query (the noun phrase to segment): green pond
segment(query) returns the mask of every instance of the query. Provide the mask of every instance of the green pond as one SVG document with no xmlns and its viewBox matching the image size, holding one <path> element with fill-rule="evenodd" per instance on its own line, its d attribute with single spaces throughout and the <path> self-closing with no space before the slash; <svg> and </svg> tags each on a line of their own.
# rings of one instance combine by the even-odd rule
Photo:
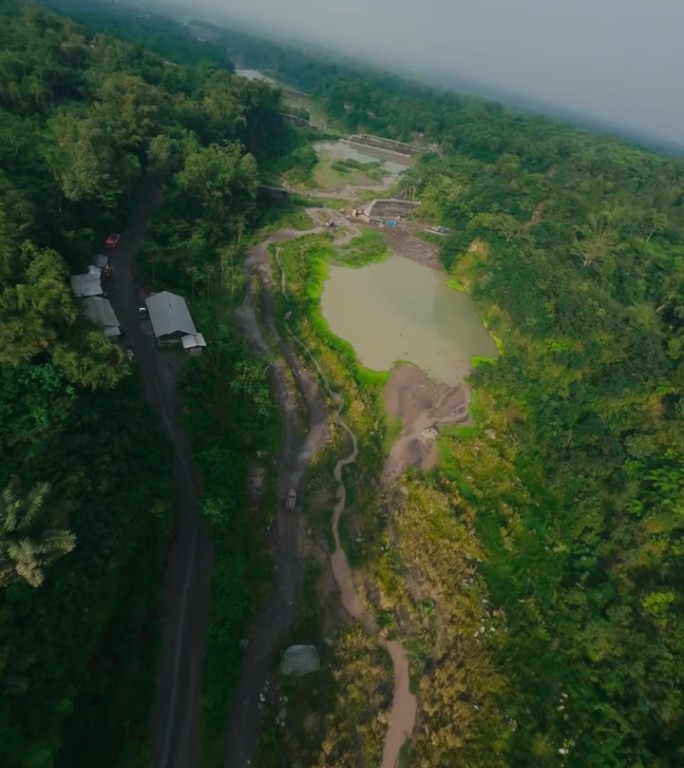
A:
<svg viewBox="0 0 684 768">
<path fill-rule="evenodd" d="M 341 139 L 336 141 L 324 141 L 314 143 L 314 149 L 318 154 L 328 152 L 334 160 L 354 160 L 362 164 L 377 162 L 382 162 L 386 173 L 397 177 L 413 165 L 414 160 L 412 156 L 404 156 L 395 152 L 351 142 Z"/>
<path fill-rule="evenodd" d="M 433 380 L 454 385 L 468 374 L 471 357 L 496 357 L 496 345 L 484 326 L 469 295 L 448 288 L 444 274 L 400 256 L 392 255 L 386 261 L 358 268 L 331 265 L 322 296 L 322 312 L 333 332 L 353 345 L 360 361 L 365 367 L 378 371 L 388 370 L 399 360 L 410 361 L 427 373 Z"/>
</svg>

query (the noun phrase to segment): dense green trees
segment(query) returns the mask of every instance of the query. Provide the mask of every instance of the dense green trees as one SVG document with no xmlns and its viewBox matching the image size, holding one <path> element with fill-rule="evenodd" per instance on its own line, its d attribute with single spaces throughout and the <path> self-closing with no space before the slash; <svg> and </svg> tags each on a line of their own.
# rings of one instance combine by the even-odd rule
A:
<svg viewBox="0 0 684 768">
<path fill-rule="evenodd" d="M 35 588 L 44 582 L 44 566 L 72 550 L 76 544 L 75 536 L 68 531 L 45 524 L 46 512 L 46 499 L 50 490 L 48 483 L 38 484 L 28 492 L 24 492 L 17 477 L 13 476 L 8 484 L 0 493 L 0 588 L 18 579 L 23 579 Z M 53 510 L 49 517 L 56 517 Z"/>
<path fill-rule="evenodd" d="M 680 506 L 684 429 L 681 419 L 681 327 L 675 295 L 684 277 L 679 245 L 684 242 L 683 163 L 550 125 L 544 141 L 534 141 L 536 118 L 489 118 L 488 130 L 502 137 L 500 151 L 516 155 L 517 163 L 499 156 L 472 130 L 452 139 L 445 158 L 427 154 L 406 179 L 427 214 L 455 230 L 443 250 L 445 264 L 469 288 L 507 352 L 497 365 L 478 368 L 473 383 L 485 400 L 485 425 L 496 432 L 496 442 L 453 440 L 450 447 L 459 484 L 478 511 L 478 526 L 488 549 L 484 570 L 491 595 L 508 617 L 508 636 L 492 644 L 509 681 L 500 701 L 517 725 L 503 747 L 509 765 L 542 765 L 563 748 L 568 766 L 676 765 L 682 759 L 681 718 L 683 608 L 678 588 L 684 569 Z M 512 465 L 520 483 L 517 491 L 510 488 Z"/>
<path fill-rule="evenodd" d="M 452 228 L 441 254 L 446 268 L 468 288 L 507 352 L 495 366 L 480 366 L 472 378 L 484 409 L 482 430 L 445 437 L 445 471 L 416 486 L 425 499 L 431 484 L 450 499 L 453 514 L 462 522 L 472 512 L 483 549 L 480 570 L 492 607 L 506 616 L 506 628 L 485 643 L 499 680 L 497 711 L 505 713 L 507 727 L 488 743 L 488 765 L 531 766 L 676 766 L 684 757 L 684 603 L 682 599 L 684 519 L 681 514 L 684 450 L 684 307 L 684 164 L 540 117 L 516 115 L 495 105 L 415 85 L 228 33 L 228 46 L 252 65 L 273 70 L 293 84 L 309 89 L 328 116 L 350 132 L 365 131 L 420 142 L 427 150 L 401 184 L 421 205 L 417 215 Z M 490 727 L 482 713 L 468 731 L 445 725 L 439 737 L 420 727 L 412 760 L 423 765 L 477 764 L 472 742 Z M 424 694 L 426 707 L 435 699 L 471 710 L 478 689 L 471 674 L 470 687 L 447 681 L 467 655 L 460 640 L 427 675 Z M 443 590 L 433 609 L 444 622 L 465 595 L 455 583 L 452 596 Z M 399 550 L 413 581 L 419 576 L 423 554 L 409 539 Z M 420 588 L 428 591 L 431 580 L 419 577 Z M 403 604 L 398 611 L 402 620 L 412 608 Z M 439 551 L 440 541 L 421 545 Z"/>
<path fill-rule="evenodd" d="M 684 485 L 684 165 L 543 118 L 511 114 L 497 105 L 425 88 L 385 75 L 228 33 L 201 47 L 158 21 L 79 11 L 86 27 L 26 5 L 0 0 L 0 488 L 4 489 L 0 539 L 0 756 L 1 765 L 116 765 L 125 742 L 144 742 L 151 690 L 153 605 L 168 522 L 167 447 L 155 432 L 120 350 L 83 323 L 68 289 L 67 274 L 92 255 L 105 231 L 124 222 L 145 173 L 162 185 L 166 204 L 151 228 L 143 269 L 158 285 L 181 286 L 208 299 L 238 284 L 235 243 L 254 218 L 260 165 L 292 152 L 308 164 L 312 156 L 282 124 L 278 91 L 233 77 L 224 47 L 312 92 L 329 117 L 346 130 L 374 132 L 420 143 L 427 151 L 401 183 L 421 204 L 420 215 L 452 228 L 441 255 L 448 270 L 468 288 L 507 351 L 497 365 L 480 367 L 472 378 L 484 408 L 484 430 L 445 437 L 445 468 L 424 486 L 414 477 L 398 539 L 389 537 L 433 599 L 428 609 L 407 594 L 396 603 L 430 629 L 434 615 L 447 624 L 420 684 L 425 708 L 440 720 L 439 734 L 422 725 L 414 742 L 416 765 L 451 765 L 464 759 L 513 766 L 674 766 L 682 762 L 684 529 L 681 502 Z M 237 655 L 237 627 L 247 615 L 248 550 L 255 550 L 259 532 L 240 528 L 247 454 L 258 449 L 250 425 L 266 430 L 270 408 L 263 371 L 254 371 L 228 326 L 222 301 L 205 302 L 199 316 L 218 329 L 210 352 L 186 373 L 187 393 L 208 393 L 205 419 L 192 422 L 210 495 L 204 505 L 221 546 L 219 637 L 209 666 Z M 494 616 L 506 617 L 481 652 L 458 620 L 465 613 L 479 623 L 481 606 L 455 582 L 483 578 Z M 226 693 L 211 690 L 207 707 L 220 723 Z M 112 678 L 146 680 L 144 685 L 110 692 Z M 226 449 L 225 432 L 237 417 L 243 436 Z M 476 716 L 472 691 L 496 697 Z M 132 45 L 102 34 L 106 26 L 145 46 Z M 445 706 L 459 713 L 460 730 L 445 717 Z M 435 516 L 420 515 L 425 500 L 434 499 Z M 233 388 L 213 380 L 216 371 L 236 381 Z M 259 388 L 259 411 L 254 405 L 247 386 Z M 137 760 L 137 747 L 121 760 Z"/>
<path fill-rule="evenodd" d="M 188 269 L 220 268 L 231 245 L 257 214 L 258 161 L 290 146 L 293 135 L 279 117 L 279 95 L 269 87 L 235 78 L 223 51 L 205 49 L 168 25 L 156 26 L 156 44 L 143 48 L 107 36 L 97 24 L 88 28 L 24 2 L 0 0 L 0 766 L 120 766 L 138 764 L 146 748 L 153 701 L 158 592 L 171 517 L 169 477 L 173 457 L 141 400 L 139 381 L 121 348 L 86 322 L 68 284 L 69 273 L 82 270 L 109 230 L 124 230 L 147 175 L 163 188 L 165 201 L 158 226 L 165 235 L 149 248 L 164 261 L 158 279 L 183 280 Z M 248 581 L 241 577 L 242 594 L 234 611 L 224 614 L 231 639 L 238 635 L 246 612 Z M 224 539 L 241 574 L 250 567 L 227 529 Z M 242 477 L 235 475 L 228 496 L 240 497 Z M 240 410 L 249 419 L 250 399 L 241 399 Z M 245 458 L 238 447 L 234 464 L 244 469 Z M 151 50 L 164 50 L 165 60 Z"/>
</svg>

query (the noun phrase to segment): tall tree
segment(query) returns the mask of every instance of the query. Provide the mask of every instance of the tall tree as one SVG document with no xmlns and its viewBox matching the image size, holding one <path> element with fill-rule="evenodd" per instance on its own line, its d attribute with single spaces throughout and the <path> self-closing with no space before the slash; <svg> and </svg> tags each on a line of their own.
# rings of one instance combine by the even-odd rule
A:
<svg viewBox="0 0 684 768">
<path fill-rule="evenodd" d="M 14 476 L 0 494 L 0 588 L 22 579 L 35 588 L 40 586 L 45 579 L 44 568 L 52 562 L 71 551 L 76 546 L 76 537 L 69 531 L 58 526 L 55 517 L 45 505 L 50 489 L 49 483 L 38 484 L 25 494 L 18 478 Z"/>
</svg>

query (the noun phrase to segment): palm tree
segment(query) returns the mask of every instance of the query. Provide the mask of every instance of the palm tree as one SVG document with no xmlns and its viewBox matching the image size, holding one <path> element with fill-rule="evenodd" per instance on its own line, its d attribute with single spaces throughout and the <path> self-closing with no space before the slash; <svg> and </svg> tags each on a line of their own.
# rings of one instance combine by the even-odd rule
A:
<svg viewBox="0 0 684 768">
<path fill-rule="evenodd" d="M 584 267 L 592 267 L 623 250 L 626 246 L 620 242 L 621 220 L 619 209 L 610 210 L 606 209 L 598 214 L 591 213 L 588 217 L 588 223 L 579 227 L 576 232 L 573 253 L 581 258 Z"/>
<path fill-rule="evenodd" d="M 43 569 L 47 565 L 75 548 L 76 538 L 71 532 L 53 526 L 45 506 L 45 501 L 50 489 L 49 483 L 40 483 L 24 495 L 18 477 L 12 477 L 8 485 L 0 494 L 0 587 L 4 587 L 13 582 L 22 579 L 34 587 L 40 586 L 44 579 Z"/>
</svg>

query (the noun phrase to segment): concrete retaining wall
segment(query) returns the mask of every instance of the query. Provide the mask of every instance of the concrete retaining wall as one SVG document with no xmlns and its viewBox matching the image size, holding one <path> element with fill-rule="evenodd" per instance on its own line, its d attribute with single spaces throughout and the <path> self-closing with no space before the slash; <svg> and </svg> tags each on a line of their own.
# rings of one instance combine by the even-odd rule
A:
<svg viewBox="0 0 684 768">
<path fill-rule="evenodd" d="M 364 210 L 364 213 L 371 218 L 400 217 L 406 216 L 413 212 L 420 203 L 414 201 L 391 199 L 380 199 L 372 201 Z"/>
<path fill-rule="evenodd" d="M 376 147 L 407 155 L 413 155 L 417 154 L 417 149 L 411 145 L 393 140 L 365 134 L 350 135 L 350 142 Z"/>
</svg>

